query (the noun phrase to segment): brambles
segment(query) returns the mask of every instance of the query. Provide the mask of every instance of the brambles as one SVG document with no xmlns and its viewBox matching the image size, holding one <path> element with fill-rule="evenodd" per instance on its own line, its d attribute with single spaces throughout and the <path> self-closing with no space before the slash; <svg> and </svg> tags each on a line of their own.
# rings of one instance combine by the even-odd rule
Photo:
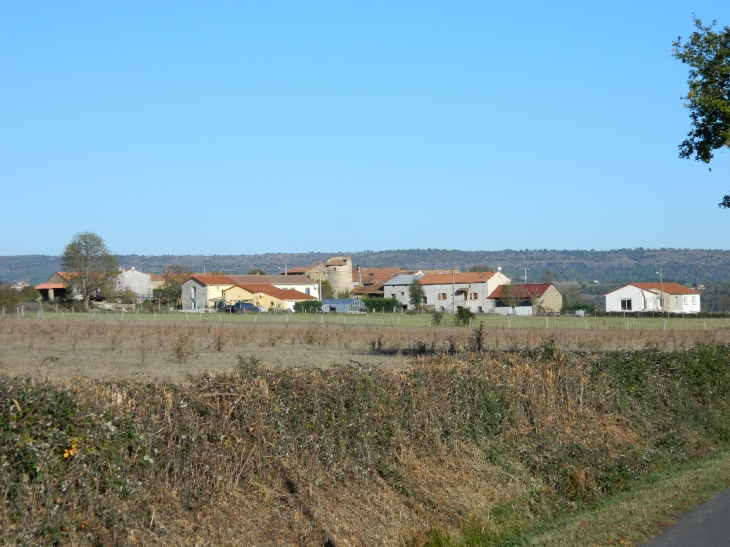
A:
<svg viewBox="0 0 730 547">
<path fill-rule="evenodd" d="M 472 351 L 478 352 L 482 352 L 484 348 L 484 339 L 486 335 L 484 331 L 484 325 L 483 321 L 480 321 L 479 328 L 473 329 L 471 343 Z"/>
<path fill-rule="evenodd" d="M 182 333 L 178 338 L 173 347 L 173 354 L 178 363 L 185 363 L 196 354 L 195 350 L 190 337 Z"/>
<path fill-rule="evenodd" d="M 490 520 L 474 527 L 474 542 L 510 531 L 516 534 L 542 511 L 557 516 L 629 487 L 652 470 L 690 460 L 727 447 L 730 442 L 730 345 L 700 344 L 668 353 L 653 349 L 595 354 L 562 352 L 558 340 L 534 338 L 531 351 L 440 354 L 419 357 L 406 369 L 342 366 L 311 370 L 266 367 L 257 356 L 239 357 L 234 372 L 193 376 L 184 384 L 76 379 L 65 382 L 0 377 L 0 518 L 0 543 L 122 544 L 129 541 L 130 529 L 149 543 L 234 543 L 243 536 L 258 544 L 295 544 L 305 535 L 314 544 L 399 544 L 418 522 L 425 529 L 453 528 L 454 522 L 476 522 L 489 513 Z M 473 331 L 450 329 L 451 345 L 468 347 Z M 192 330 L 172 329 L 167 335 L 190 339 Z M 412 339 L 386 341 L 389 347 L 412 344 Z M 387 514 L 371 511 L 373 498 Z M 441 340 L 435 330 L 427 346 Z M 260 533 L 260 522 L 275 523 Z"/>
</svg>

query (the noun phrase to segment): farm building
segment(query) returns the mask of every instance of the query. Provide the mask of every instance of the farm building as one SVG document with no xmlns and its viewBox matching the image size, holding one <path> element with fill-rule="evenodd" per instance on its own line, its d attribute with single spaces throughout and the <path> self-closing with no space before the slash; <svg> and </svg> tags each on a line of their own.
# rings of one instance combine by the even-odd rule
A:
<svg viewBox="0 0 730 547">
<path fill-rule="evenodd" d="M 414 308 L 410 301 L 410 287 L 415 280 L 419 280 L 425 276 L 421 274 L 399 274 L 394 277 L 385 283 L 383 288 L 385 298 L 396 298 L 401 304 L 404 310 L 413 309 Z"/>
<path fill-rule="evenodd" d="M 605 295 L 607 312 L 659 312 L 666 311 L 672 313 L 700 313 L 700 292 L 677 283 L 632 283 L 620 288 Z"/>
<path fill-rule="evenodd" d="M 327 299 L 322 302 L 322 313 L 358 313 L 366 311 L 366 306 L 360 299 L 352 298 L 347 299 Z"/>
<path fill-rule="evenodd" d="M 553 284 L 541 284 L 500 285 L 488 296 L 494 303 L 494 313 L 505 315 L 530 315 L 544 313 L 557 313 L 561 311 L 563 303 L 563 296 Z"/>
</svg>

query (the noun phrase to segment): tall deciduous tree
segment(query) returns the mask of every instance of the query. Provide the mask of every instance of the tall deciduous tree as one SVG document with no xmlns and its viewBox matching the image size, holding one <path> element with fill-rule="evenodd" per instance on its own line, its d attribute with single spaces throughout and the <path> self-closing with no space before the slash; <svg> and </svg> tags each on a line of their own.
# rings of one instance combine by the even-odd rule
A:
<svg viewBox="0 0 730 547">
<path fill-rule="evenodd" d="M 65 247 L 61 257 L 61 262 L 65 270 L 70 274 L 69 287 L 70 291 L 83 296 L 85 304 L 88 310 L 90 297 L 98 291 L 108 294 L 112 280 L 116 274 L 119 263 L 117 259 L 109 250 L 101 237 L 91 232 L 83 232 L 75 235 L 70 243 Z"/>
<path fill-rule="evenodd" d="M 692 128 L 688 134 L 688 138 L 679 145 L 680 157 L 709 163 L 715 151 L 723 147 L 730 147 L 730 29 L 727 25 L 721 29 L 713 30 L 716 24 L 715 20 L 710 26 L 703 26 L 700 19 L 694 18 L 696 31 L 692 33 L 687 42 L 683 43 L 680 36 L 673 44 L 673 57 L 690 66 L 688 83 L 689 91 L 682 99 L 686 100 L 685 106 L 689 109 Z M 718 205 L 730 209 L 730 195 L 726 195 Z"/>
<path fill-rule="evenodd" d="M 167 267 L 163 270 L 164 282 L 162 289 L 162 294 L 167 298 L 168 304 L 171 302 L 177 306 L 181 302 L 182 290 L 182 284 L 192 277 L 192 271 L 190 267 L 183 265 L 178 265 L 174 264 Z"/>
</svg>

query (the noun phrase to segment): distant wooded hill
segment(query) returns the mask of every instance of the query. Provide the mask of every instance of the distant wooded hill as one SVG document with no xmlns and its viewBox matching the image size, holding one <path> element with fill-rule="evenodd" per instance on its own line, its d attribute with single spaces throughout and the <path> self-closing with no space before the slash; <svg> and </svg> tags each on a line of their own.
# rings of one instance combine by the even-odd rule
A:
<svg viewBox="0 0 730 547">
<path fill-rule="evenodd" d="M 135 267 L 146 272 L 161 273 L 164 267 L 174 264 L 188 265 L 195 272 L 222 270 L 229 273 L 243 273 L 259 268 L 269 273 L 279 273 L 285 267 L 313 265 L 332 256 L 352 255 L 353 263 L 365 267 L 401 267 L 409 269 L 466 269 L 479 265 L 491 268 L 501 267 L 503 272 L 512 279 L 521 280 L 527 267 L 528 282 L 539 280 L 548 270 L 555 281 L 618 283 L 633 281 L 652 281 L 657 279 L 656 272 L 662 267 L 665 280 L 687 284 L 700 283 L 730 283 L 730 251 L 717 250 L 667 249 L 637 249 L 602 251 L 537 250 L 468 251 L 433 249 L 396 250 L 371 252 L 277 253 L 254 255 L 165 255 L 159 256 L 119 255 L 120 263 L 126 268 Z M 32 284 L 43 282 L 54 272 L 61 268 L 59 257 L 40 255 L 0 256 L 0 282 L 26 281 Z"/>
</svg>

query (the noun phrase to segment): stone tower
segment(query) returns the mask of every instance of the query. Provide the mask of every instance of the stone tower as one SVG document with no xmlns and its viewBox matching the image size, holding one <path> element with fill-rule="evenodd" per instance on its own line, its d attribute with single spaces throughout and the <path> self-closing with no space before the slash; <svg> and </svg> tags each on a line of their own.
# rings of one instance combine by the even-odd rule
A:
<svg viewBox="0 0 730 547">
<path fill-rule="evenodd" d="M 328 260 L 326 264 L 327 278 L 335 293 L 346 291 L 349 293 L 353 288 L 352 265 L 351 257 L 333 257 Z"/>
</svg>

